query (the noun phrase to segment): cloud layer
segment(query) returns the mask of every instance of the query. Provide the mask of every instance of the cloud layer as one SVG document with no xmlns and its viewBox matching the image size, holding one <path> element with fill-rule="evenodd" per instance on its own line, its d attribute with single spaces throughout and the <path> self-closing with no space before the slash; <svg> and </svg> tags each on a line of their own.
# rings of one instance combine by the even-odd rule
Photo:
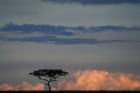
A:
<svg viewBox="0 0 140 93">
<path fill-rule="evenodd" d="M 7 24 L 0 29 L 0 39 L 4 41 L 10 41 L 31 42 L 45 43 L 62 44 L 89 44 L 106 43 L 127 43 L 140 43 L 140 41 L 139 39 L 135 40 L 131 39 L 125 39 L 126 35 L 124 33 L 124 32 L 129 33 L 131 32 L 132 33 L 134 32 L 138 34 L 139 30 L 140 32 L 140 26 L 136 27 L 114 26 L 110 25 L 102 26 L 83 27 L 85 26 L 73 27 L 58 26 L 48 25 L 39 25 L 29 24 L 17 25 L 12 23 L 8 23 L 10 24 Z M 99 37 L 97 36 L 99 32 L 104 34 L 108 36 L 112 36 L 111 33 L 109 32 L 113 32 L 112 34 L 114 35 L 113 33 L 118 34 L 118 32 L 121 32 L 120 35 L 116 35 L 118 36 L 122 36 L 122 32 L 125 36 L 123 37 L 125 38 L 113 38 L 117 36 L 114 36 L 111 38 L 107 39 L 100 39 L 100 35 Z M 102 36 L 104 35 L 99 34 Z"/>
<path fill-rule="evenodd" d="M 111 4 L 139 4 L 140 2 L 139 0 L 43 0 L 41 1 L 46 1 L 50 2 L 63 4 L 67 3 L 71 3 L 69 4 L 74 3 L 78 3 L 84 5 L 98 5 Z"/>
<path fill-rule="evenodd" d="M 121 26 L 103 26 L 83 27 L 85 26 L 77 27 L 58 26 L 50 25 L 45 25 L 25 24 L 21 25 L 13 24 L 8 24 L 1 28 L 0 35 L 0 61 L 0 73 L 4 74 L 1 78 L 0 82 L 9 81 L 13 81 L 15 82 L 22 81 L 21 79 L 29 78 L 25 74 L 32 70 L 35 66 L 37 69 L 39 65 L 41 68 L 45 66 L 51 67 L 49 66 L 64 67 L 71 70 L 76 69 L 82 69 L 95 67 L 101 69 L 105 69 L 109 71 L 139 73 L 140 67 L 139 69 L 140 63 L 139 64 L 140 56 L 140 51 L 139 53 L 140 47 L 140 27 L 136 27 L 130 26 L 131 27 Z M 14 73 L 15 72 L 19 74 L 17 77 Z M 71 35 L 67 35 L 66 33 L 72 33 Z"/>
<path fill-rule="evenodd" d="M 136 75 L 127 73 L 114 72 L 110 72 L 103 70 L 99 70 L 87 69 L 85 70 L 78 70 L 75 72 L 73 72 L 72 78 L 67 80 L 62 80 L 57 83 L 56 87 L 52 87 L 53 90 L 140 90 L 140 75 Z M 0 91 L 32 91 L 40 91 L 45 90 L 45 85 L 40 83 L 32 84 L 28 82 L 24 81 L 21 84 L 17 85 L 10 84 L 8 83 L 0 84 Z"/>
<path fill-rule="evenodd" d="M 60 90 L 140 90 L 140 75 L 137 76 L 135 75 L 123 73 L 115 73 L 117 72 L 111 73 L 107 71 L 99 70 L 95 70 L 89 69 L 87 70 L 80 70 L 74 73 L 74 75 L 72 79 L 73 80 L 69 80 L 65 81 L 65 80 L 58 83 L 57 89 Z"/>
<path fill-rule="evenodd" d="M 1 19 L 0 26 L 1 26 L 9 22 L 13 22 L 19 24 L 27 24 L 25 23 L 34 24 L 49 24 L 53 25 L 74 26 L 91 26 L 110 25 L 118 25 L 125 26 L 140 25 L 139 17 L 140 15 L 140 11 L 139 3 L 140 1 L 138 0 L 46 0 L 46 2 L 45 3 L 40 0 L 26 0 L 22 1 L 16 0 L 8 1 L 10 0 L 0 0 L 0 21 Z M 49 2 L 65 3 L 64 2 L 69 4 L 57 4 L 51 3 Z M 86 7 L 82 5 L 83 4 L 87 5 Z M 72 3 L 79 3 L 77 4 L 70 4 Z"/>
<path fill-rule="evenodd" d="M 20 90 L 25 91 L 33 91 L 31 90 L 36 91 L 41 91 L 45 89 L 44 86 L 45 85 L 40 83 L 32 84 L 31 84 L 25 81 L 24 80 L 21 84 L 17 85 L 10 84 L 6 83 L 4 84 L 0 84 L 0 91 L 22 91 Z"/>
</svg>

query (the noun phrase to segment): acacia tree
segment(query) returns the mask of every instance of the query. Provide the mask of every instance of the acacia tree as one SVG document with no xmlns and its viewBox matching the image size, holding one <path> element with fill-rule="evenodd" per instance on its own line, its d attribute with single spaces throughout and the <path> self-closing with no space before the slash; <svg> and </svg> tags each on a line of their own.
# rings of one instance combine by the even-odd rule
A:
<svg viewBox="0 0 140 93">
<path fill-rule="evenodd" d="M 64 76 L 68 74 L 68 72 L 64 71 L 61 69 L 41 69 L 39 70 L 33 71 L 33 72 L 28 74 L 35 76 L 36 76 L 41 80 L 45 81 L 45 83 L 44 84 L 48 86 L 49 90 L 50 92 L 51 90 L 51 88 L 50 83 L 54 81 L 57 81 L 57 78 L 61 77 L 59 76 Z"/>
</svg>

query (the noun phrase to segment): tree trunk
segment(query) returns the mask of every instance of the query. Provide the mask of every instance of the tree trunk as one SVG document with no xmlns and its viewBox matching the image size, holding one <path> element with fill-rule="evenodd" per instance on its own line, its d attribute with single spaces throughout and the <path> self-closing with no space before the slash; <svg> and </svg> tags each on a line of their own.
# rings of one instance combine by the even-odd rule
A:
<svg viewBox="0 0 140 93">
<path fill-rule="evenodd" d="M 48 86 L 50 92 L 51 90 L 50 83 L 48 83 Z"/>
<path fill-rule="evenodd" d="M 49 91 L 51 91 L 51 89 L 50 82 L 46 82 L 48 83 L 43 83 L 48 86 Z"/>
</svg>

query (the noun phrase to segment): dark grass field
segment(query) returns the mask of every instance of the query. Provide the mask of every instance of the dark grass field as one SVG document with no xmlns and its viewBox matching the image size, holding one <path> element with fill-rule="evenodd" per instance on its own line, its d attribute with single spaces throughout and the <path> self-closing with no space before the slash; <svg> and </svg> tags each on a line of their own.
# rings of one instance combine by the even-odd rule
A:
<svg viewBox="0 0 140 93">
<path fill-rule="evenodd" d="M 0 93 L 50 93 L 48 92 L 55 93 L 140 93 L 140 91 L 0 91 Z"/>
</svg>

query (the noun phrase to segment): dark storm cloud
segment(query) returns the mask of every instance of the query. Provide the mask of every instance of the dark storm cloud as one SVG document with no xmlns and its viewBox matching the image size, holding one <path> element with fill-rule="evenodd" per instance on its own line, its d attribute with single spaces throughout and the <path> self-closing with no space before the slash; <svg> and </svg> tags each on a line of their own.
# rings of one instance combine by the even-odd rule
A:
<svg viewBox="0 0 140 93">
<path fill-rule="evenodd" d="M 140 4 L 140 0 L 43 0 L 41 1 L 46 1 L 50 2 L 63 4 L 68 3 L 78 3 L 84 5 L 97 5 L 110 4 Z"/>
</svg>

